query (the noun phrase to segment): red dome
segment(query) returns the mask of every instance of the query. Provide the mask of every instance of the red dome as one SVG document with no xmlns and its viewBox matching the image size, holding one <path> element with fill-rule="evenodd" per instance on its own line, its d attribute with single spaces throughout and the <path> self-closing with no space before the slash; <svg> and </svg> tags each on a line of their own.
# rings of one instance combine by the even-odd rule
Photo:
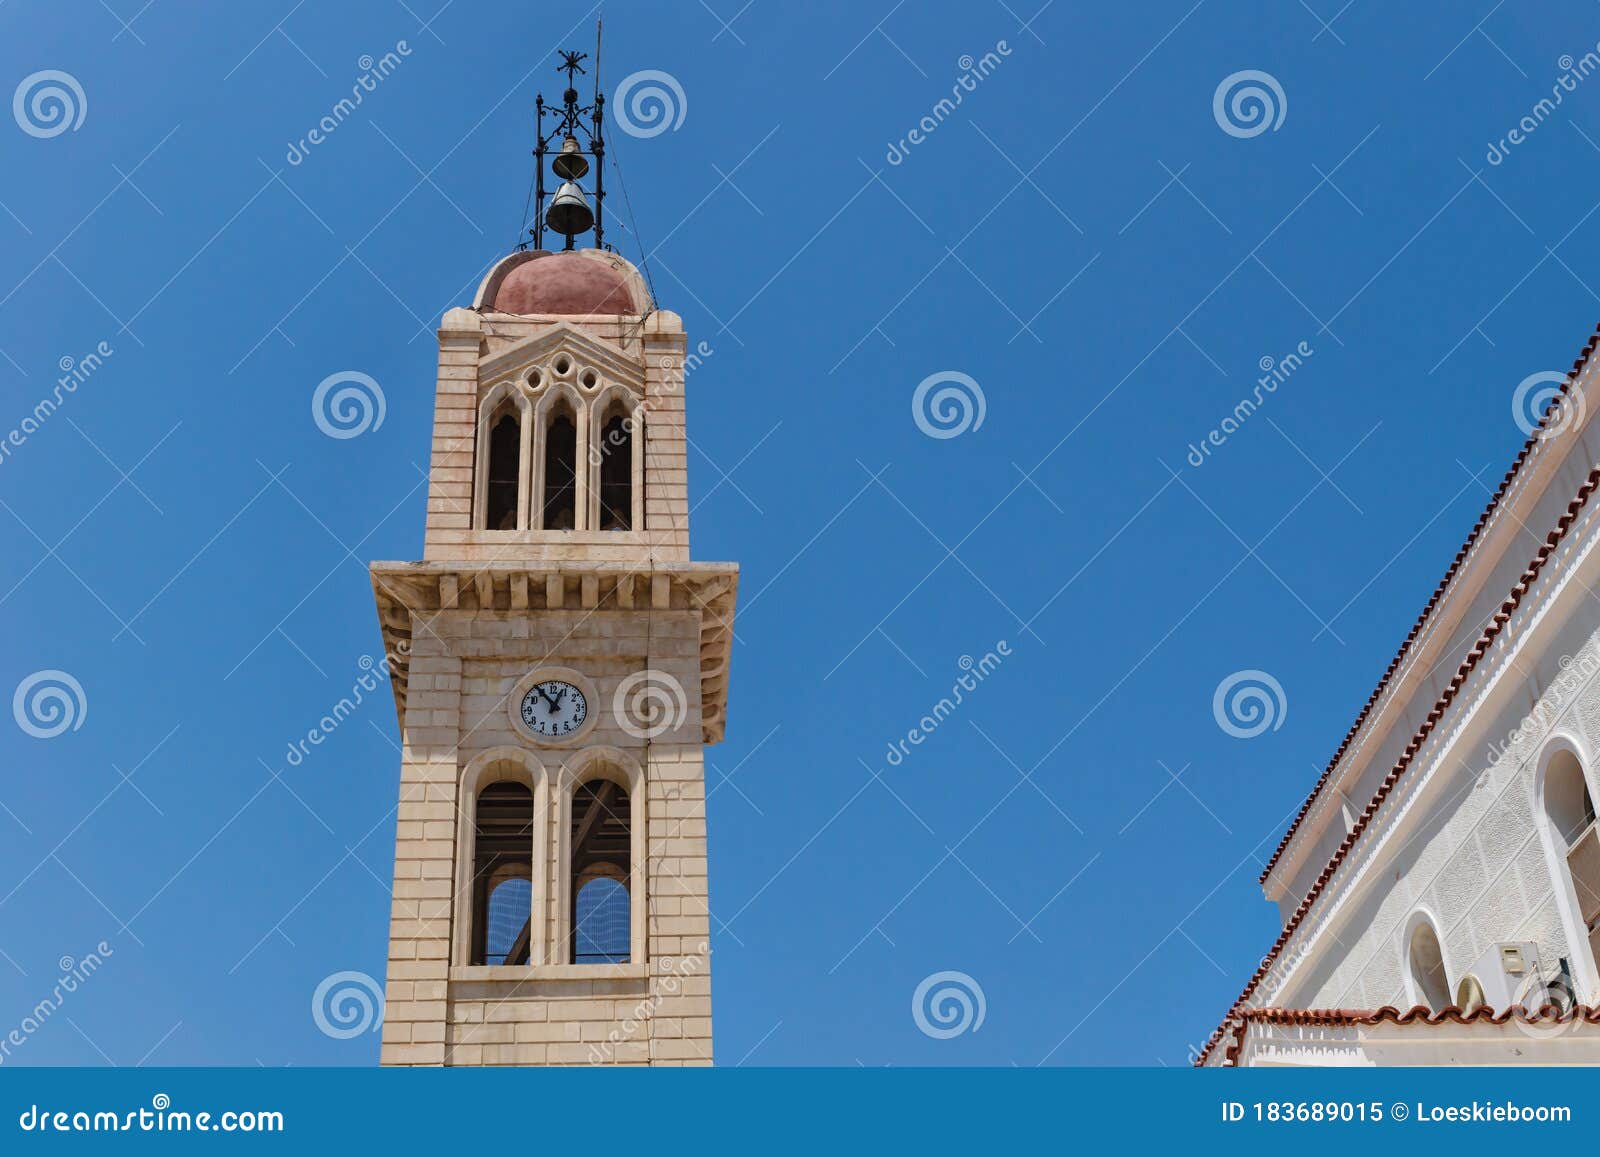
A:
<svg viewBox="0 0 1600 1157">
<path fill-rule="evenodd" d="M 491 308 L 500 312 L 515 314 L 621 314 L 639 312 L 626 274 L 604 261 L 584 257 L 574 251 L 535 256 L 517 265 L 506 274 L 494 290 Z"/>
</svg>

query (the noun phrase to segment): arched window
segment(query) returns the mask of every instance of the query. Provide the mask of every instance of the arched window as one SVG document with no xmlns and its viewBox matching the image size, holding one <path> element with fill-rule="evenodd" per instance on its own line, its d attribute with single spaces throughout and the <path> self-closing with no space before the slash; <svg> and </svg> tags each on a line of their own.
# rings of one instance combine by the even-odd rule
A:
<svg viewBox="0 0 1600 1157">
<path fill-rule="evenodd" d="M 1431 920 L 1424 916 L 1416 922 L 1409 937 L 1407 957 L 1408 972 L 1415 998 L 1435 1013 L 1451 1004 L 1450 988 L 1445 968 L 1440 940 Z"/>
<path fill-rule="evenodd" d="M 509 865 L 503 877 L 490 885 L 487 902 L 485 964 L 527 963 L 529 922 L 532 905 L 532 888 L 527 865 Z"/>
<path fill-rule="evenodd" d="M 576 528 L 577 502 L 577 429 L 571 410 L 557 407 L 550 412 L 545 430 L 544 448 L 542 528 L 546 530 L 571 530 Z"/>
<path fill-rule="evenodd" d="M 508 406 L 492 423 L 490 427 L 485 502 L 485 530 L 513 530 L 518 528 L 518 499 L 520 482 L 521 428 L 514 406 Z"/>
<path fill-rule="evenodd" d="M 495 782 L 483 788 L 476 796 L 473 855 L 473 907 L 471 964 L 528 964 L 531 939 L 534 794 L 524 783 Z"/>
<path fill-rule="evenodd" d="M 577 963 L 628 963 L 630 956 L 630 897 L 625 884 L 610 876 L 597 876 L 582 885 L 576 893 L 574 923 L 575 948 L 573 960 Z"/>
<path fill-rule="evenodd" d="M 599 460 L 599 529 L 603 531 L 627 531 L 633 529 L 633 421 L 621 406 L 617 405 L 611 409 L 602 425 Z"/>
<path fill-rule="evenodd" d="M 1553 755 L 1546 769 L 1543 789 L 1544 807 L 1557 860 L 1565 866 L 1577 903 L 1576 915 L 1593 954 L 1600 945 L 1600 836 L 1596 829 L 1596 814 L 1582 766 L 1574 753 L 1564 747 Z"/>
<path fill-rule="evenodd" d="M 570 956 L 574 963 L 623 963 L 631 960 L 631 872 L 633 853 L 631 800 L 627 790 L 609 779 L 594 779 L 578 785 L 572 795 L 569 865 L 572 903 Z"/>
</svg>

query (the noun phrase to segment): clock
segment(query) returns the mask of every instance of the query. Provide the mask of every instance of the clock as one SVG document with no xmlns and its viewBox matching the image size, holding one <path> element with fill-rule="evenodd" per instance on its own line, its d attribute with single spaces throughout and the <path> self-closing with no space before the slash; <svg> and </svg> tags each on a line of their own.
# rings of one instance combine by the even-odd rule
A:
<svg viewBox="0 0 1600 1157">
<path fill-rule="evenodd" d="M 582 728 L 589 715 L 588 701 L 583 691 L 576 685 L 563 679 L 548 678 L 533 683 L 528 687 L 517 708 L 518 716 L 523 724 L 534 736 L 545 739 L 562 739 L 572 735 Z"/>
</svg>

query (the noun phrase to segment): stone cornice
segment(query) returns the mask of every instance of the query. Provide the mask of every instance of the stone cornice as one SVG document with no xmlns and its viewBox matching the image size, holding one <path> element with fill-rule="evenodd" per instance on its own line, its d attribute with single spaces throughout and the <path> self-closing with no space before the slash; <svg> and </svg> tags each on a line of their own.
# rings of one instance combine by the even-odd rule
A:
<svg viewBox="0 0 1600 1157">
<path fill-rule="evenodd" d="M 738 576 L 737 563 L 659 562 L 645 565 L 587 562 L 531 564 L 482 564 L 439 562 L 373 562 L 370 571 L 397 710 L 403 728 L 414 615 L 436 615 L 442 612 L 491 613 L 526 613 L 549 610 L 571 610 L 599 614 L 638 610 L 697 611 L 700 617 L 699 664 L 701 679 L 702 741 L 711 745 L 723 739 Z"/>
</svg>

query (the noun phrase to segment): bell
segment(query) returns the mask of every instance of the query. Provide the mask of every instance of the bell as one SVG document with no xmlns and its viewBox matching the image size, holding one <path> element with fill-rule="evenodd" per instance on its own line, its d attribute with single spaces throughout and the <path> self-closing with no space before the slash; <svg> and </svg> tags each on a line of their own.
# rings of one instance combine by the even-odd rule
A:
<svg viewBox="0 0 1600 1157">
<path fill-rule="evenodd" d="M 556 233 L 570 237 L 584 233 L 591 229 L 594 223 L 593 213 L 585 196 L 577 184 L 569 180 L 561 185 L 553 197 L 545 216 L 546 224 Z"/>
<path fill-rule="evenodd" d="M 589 170 L 588 162 L 581 153 L 579 144 L 573 136 L 567 136 L 563 142 L 559 153 L 552 163 L 552 169 L 556 176 L 565 181 L 576 181 L 584 177 Z"/>
</svg>

